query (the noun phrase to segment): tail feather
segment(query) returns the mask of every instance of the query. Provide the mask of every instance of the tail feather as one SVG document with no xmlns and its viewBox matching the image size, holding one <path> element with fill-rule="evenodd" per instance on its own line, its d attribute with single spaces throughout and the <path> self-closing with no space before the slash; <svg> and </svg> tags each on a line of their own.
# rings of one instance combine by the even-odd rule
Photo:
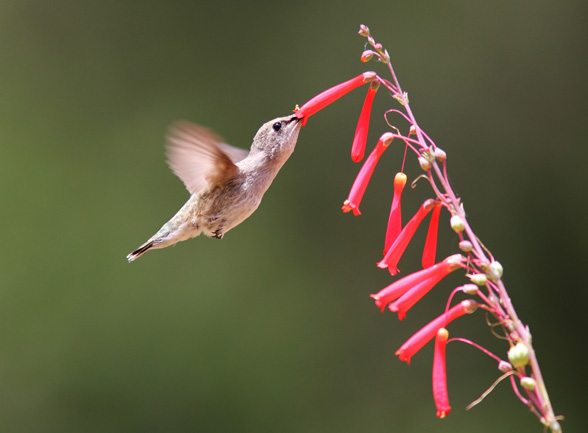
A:
<svg viewBox="0 0 588 433">
<path fill-rule="evenodd" d="M 129 263 L 133 261 L 142 255 L 146 252 L 151 248 L 153 247 L 154 243 L 154 242 L 150 240 L 129 254 L 128 253 L 127 258 Z"/>
</svg>

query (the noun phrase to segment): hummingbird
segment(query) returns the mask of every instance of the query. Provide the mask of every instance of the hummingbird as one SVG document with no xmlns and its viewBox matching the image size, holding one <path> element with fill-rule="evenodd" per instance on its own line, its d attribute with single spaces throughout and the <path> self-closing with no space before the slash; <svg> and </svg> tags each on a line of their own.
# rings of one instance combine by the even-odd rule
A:
<svg viewBox="0 0 588 433">
<path fill-rule="evenodd" d="M 169 167 L 184 183 L 191 196 L 181 209 L 148 240 L 126 257 L 130 263 L 151 249 L 163 248 L 197 236 L 203 233 L 207 236 L 220 239 L 230 230 L 245 220 L 256 210 L 275 177 L 294 150 L 302 123 L 298 117 L 291 115 L 277 118 L 263 124 L 255 135 L 249 152 L 224 143 L 222 139 L 209 129 L 184 121 L 172 125 L 167 136 L 166 153 Z"/>
</svg>

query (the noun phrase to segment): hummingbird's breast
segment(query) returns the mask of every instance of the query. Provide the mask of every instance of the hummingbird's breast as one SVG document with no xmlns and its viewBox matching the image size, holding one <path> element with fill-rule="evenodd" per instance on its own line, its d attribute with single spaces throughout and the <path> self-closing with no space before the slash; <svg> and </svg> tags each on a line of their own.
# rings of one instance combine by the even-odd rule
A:
<svg viewBox="0 0 588 433">
<path fill-rule="evenodd" d="M 236 176 L 224 184 L 215 186 L 211 190 L 201 193 L 198 202 L 196 209 L 196 219 L 203 232 L 208 236 L 220 238 L 228 231 L 242 222 L 252 214 L 257 208 L 265 191 L 261 191 L 258 184 L 245 176 Z"/>
</svg>

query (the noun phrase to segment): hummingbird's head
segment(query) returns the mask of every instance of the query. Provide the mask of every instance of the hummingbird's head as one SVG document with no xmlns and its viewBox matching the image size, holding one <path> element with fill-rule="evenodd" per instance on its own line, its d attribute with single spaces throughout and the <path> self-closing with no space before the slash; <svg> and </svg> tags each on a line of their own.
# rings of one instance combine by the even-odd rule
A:
<svg viewBox="0 0 588 433">
<path fill-rule="evenodd" d="M 255 136 L 251 148 L 251 152 L 264 152 L 272 159 L 278 157 L 284 157 L 287 159 L 294 150 L 300 129 L 301 124 L 296 116 L 291 115 L 274 119 L 262 125 Z"/>
</svg>

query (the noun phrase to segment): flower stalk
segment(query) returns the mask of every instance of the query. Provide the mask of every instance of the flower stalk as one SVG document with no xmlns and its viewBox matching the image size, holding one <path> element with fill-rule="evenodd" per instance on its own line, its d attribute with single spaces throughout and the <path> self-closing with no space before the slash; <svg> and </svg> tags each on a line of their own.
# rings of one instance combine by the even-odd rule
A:
<svg viewBox="0 0 588 433">
<path fill-rule="evenodd" d="M 465 342 L 498 360 L 502 375 L 487 392 L 491 392 L 502 378 L 510 377 L 515 395 L 537 415 L 543 425 L 553 433 L 561 433 L 560 417 L 555 416 L 533 347 L 529 328 L 519 319 L 502 279 L 503 267 L 482 244 L 469 224 L 462 201 L 452 189 L 447 172 L 447 153 L 438 147 L 418 124 L 410 106 L 408 95 L 401 87 L 387 52 L 380 43 L 376 42 L 367 26 L 360 25 L 359 35 L 366 38 L 370 47 L 361 53 L 361 62 L 375 60 L 386 65 L 392 80 L 383 79 L 374 72 L 367 72 L 322 92 L 294 112 L 304 125 L 310 116 L 358 86 L 371 83 L 364 102 L 352 144 L 352 160 L 356 162 L 363 160 L 368 132 L 372 103 L 379 86 L 384 86 L 401 108 L 388 109 L 384 115 L 385 122 L 395 131 L 384 133 L 358 173 L 342 211 L 360 215 L 359 207 L 375 167 L 384 151 L 393 139 L 401 140 L 415 156 L 423 172 L 417 178 L 427 179 L 435 197 L 424 202 L 403 228 L 401 213 L 401 195 L 407 180 L 405 173 L 398 173 L 394 180 L 394 194 L 385 238 L 384 257 L 376 266 L 388 270 L 392 276 L 399 273 L 397 265 L 425 216 L 433 210 L 422 257 L 423 269 L 396 280 L 372 296 L 379 309 L 384 310 L 386 306 L 402 320 L 408 311 L 450 272 L 463 268 L 471 282 L 454 289 L 448 299 L 445 312 L 423 327 L 403 344 L 396 353 L 401 361 L 410 362 L 411 357 L 435 337 L 433 370 L 433 393 L 438 416 L 443 419 L 451 410 L 447 395 L 445 348 L 448 336 L 446 326 L 452 321 L 479 308 L 485 310 L 495 321 L 492 326 L 500 326 L 509 345 L 509 362 L 490 352 L 478 344 L 458 337 L 451 340 Z M 457 254 L 435 264 L 440 211 L 444 207 L 450 214 L 450 227 L 459 239 L 459 247 L 464 256 Z M 387 116 L 396 114 L 409 124 L 408 133 L 403 135 L 400 128 L 392 125 Z M 450 307 L 455 293 L 471 297 Z M 516 378 L 521 387 L 521 392 L 515 385 Z"/>
<path fill-rule="evenodd" d="M 451 187 L 447 173 L 447 153 L 441 150 L 419 126 L 411 109 L 407 93 L 403 91 L 390 61 L 383 61 L 388 67 L 392 82 L 378 76 L 377 80 L 388 89 L 404 110 L 404 114 L 397 110 L 410 123 L 410 133 L 416 134 L 416 141 L 406 135 L 405 142 L 411 144 L 410 149 L 414 150 L 426 177 L 437 197 L 437 202 L 450 212 L 452 219 L 452 226 L 460 239 L 460 245 L 467 247 L 468 263 L 470 274 L 478 274 L 488 276 L 480 288 L 486 288 L 486 293 L 480 296 L 481 306 L 493 315 L 504 328 L 510 345 L 523 344 L 528 353 L 528 366 L 520 368 L 514 373 L 527 383 L 533 383 L 533 389 L 526 389 L 528 400 L 521 398 L 522 403 L 531 402 L 533 411 L 538 414 L 541 422 L 554 433 L 561 433 L 561 427 L 554 413 L 532 344 L 531 336 L 529 330 L 518 317 L 502 279 L 502 266 L 496 274 L 491 264 L 496 263 L 490 252 L 484 248 L 470 226 L 461 201 Z M 438 209 L 434 210 L 423 257 L 423 267 L 427 268 L 434 260 L 434 252 L 436 245 L 436 237 L 435 228 L 438 223 Z M 384 52 L 380 44 L 376 43 L 367 27 L 362 25 L 359 32 L 378 53 Z M 390 260 L 390 265 L 394 266 L 394 262 Z"/>
</svg>

